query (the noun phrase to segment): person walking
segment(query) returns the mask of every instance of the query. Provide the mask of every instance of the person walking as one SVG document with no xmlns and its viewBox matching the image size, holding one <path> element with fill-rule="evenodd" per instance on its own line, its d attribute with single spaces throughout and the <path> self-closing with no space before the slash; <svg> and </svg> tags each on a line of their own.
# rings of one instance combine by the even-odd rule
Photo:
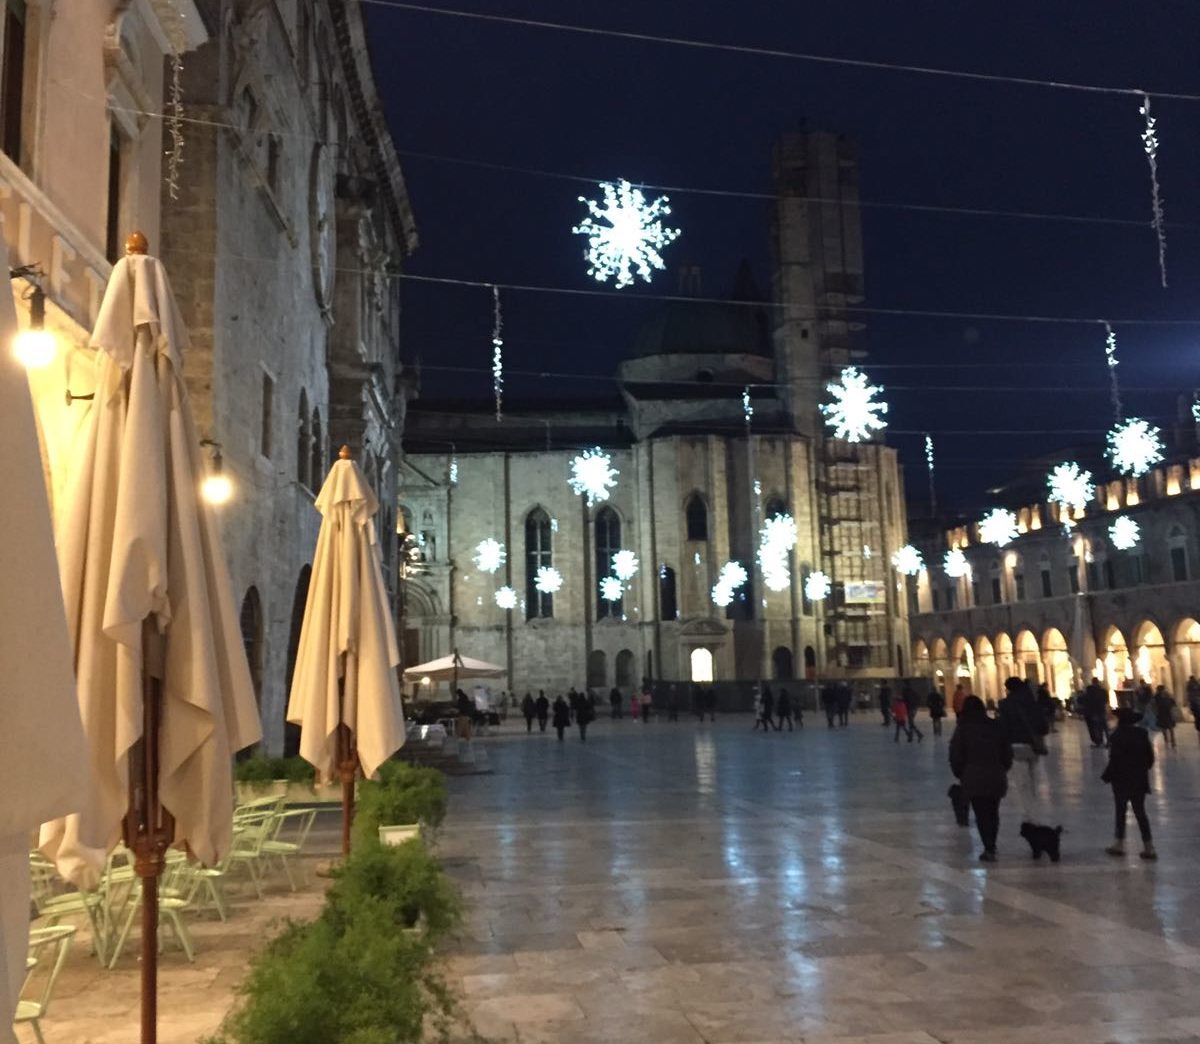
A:
<svg viewBox="0 0 1200 1044">
<path fill-rule="evenodd" d="M 571 718 L 569 704 L 559 695 L 555 700 L 553 707 L 553 723 L 559 742 L 563 742 L 565 729 L 570 725 Z"/>
<path fill-rule="evenodd" d="M 786 720 L 788 731 L 793 731 L 794 728 L 791 698 L 786 689 L 781 688 L 778 696 L 777 707 L 778 720 L 776 726 L 777 731 L 782 730 L 783 724 Z"/>
<path fill-rule="evenodd" d="M 1012 747 L 1014 762 L 1019 764 L 1014 781 L 1015 793 L 1023 823 L 1037 824 L 1038 759 L 1047 750 L 1044 735 L 1047 728 L 1027 682 L 1017 677 L 1010 677 L 1005 681 L 1006 697 L 998 704 L 998 718 Z"/>
<path fill-rule="evenodd" d="M 618 687 L 614 687 L 611 691 L 609 696 L 610 710 L 610 716 L 613 721 L 622 718 L 622 695 Z"/>
<path fill-rule="evenodd" d="M 550 715 L 550 703 L 543 690 L 539 690 L 539 695 L 535 703 L 537 717 L 539 725 L 539 730 L 542 734 L 546 731 L 547 725 Z"/>
<path fill-rule="evenodd" d="M 910 744 L 912 740 L 912 733 L 909 727 L 907 705 L 901 696 L 897 695 L 893 700 L 891 709 L 892 719 L 895 723 L 894 743 L 898 743 L 902 732 L 906 733 Z"/>
<path fill-rule="evenodd" d="M 1082 707 L 1084 718 L 1093 748 L 1108 746 L 1109 734 L 1107 725 L 1108 705 L 1108 694 L 1094 675 L 1083 693 Z"/>
<path fill-rule="evenodd" d="M 576 715 L 576 722 L 579 729 L 581 742 L 586 742 L 586 735 L 588 726 L 595 717 L 595 709 L 593 703 L 587 698 L 580 700 Z"/>
<path fill-rule="evenodd" d="M 640 716 L 640 709 L 641 707 L 639 694 L 636 691 L 631 693 L 630 702 L 630 717 L 636 721 Z"/>
<path fill-rule="evenodd" d="M 1193 723 L 1197 733 L 1198 739 L 1200 739 L 1200 682 L 1193 676 L 1189 676 L 1186 689 L 1189 709 L 1193 717 Z"/>
<path fill-rule="evenodd" d="M 961 785 L 975 815 L 976 824 L 983 850 L 979 858 L 985 862 L 996 862 L 1000 803 L 1007 791 L 1007 773 L 1013 762 L 1013 751 L 1002 724 L 988 717 L 983 703 L 976 695 L 964 697 L 949 746 L 949 760 L 952 773 Z"/>
<path fill-rule="evenodd" d="M 709 685 L 704 691 L 704 706 L 708 713 L 710 723 L 715 723 L 715 718 L 718 699 L 715 687 Z"/>
<path fill-rule="evenodd" d="M 678 722 L 678 695 L 676 687 L 673 683 L 668 685 L 667 694 L 667 700 L 668 722 Z"/>
<path fill-rule="evenodd" d="M 936 686 L 932 686 L 927 697 L 927 707 L 932 723 L 932 731 L 934 736 L 942 736 L 942 720 L 945 716 L 945 699 L 942 693 Z"/>
<path fill-rule="evenodd" d="M 885 681 L 880 686 L 877 697 L 882 719 L 882 724 L 885 729 L 891 724 L 891 707 L 892 691 Z"/>
<path fill-rule="evenodd" d="M 531 733 L 532 729 L 533 721 L 537 713 L 536 703 L 528 691 L 525 695 L 521 705 L 527 728 L 527 733 Z"/>
<path fill-rule="evenodd" d="M 1127 808 L 1132 806 L 1143 844 L 1141 859 L 1156 860 L 1157 856 L 1152 840 L 1151 828 L 1145 807 L 1146 796 L 1151 792 L 1149 773 L 1155 761 L 1153 745 L 1147 732 L 1137 724 L 1142 716 L 1131 708 L 1120 708 L 1117 713 L 1117 727 L 1110 736 L 1108 763 L 1100 779 L 1112 787 L 1115 810 L 1115 836 L 1113 844 L 1106 849 L 1107 854 L 1118 856 L 1126 854 L 1124 845 Z"/>
<path fill-rule="evenodd" d="M 769 686 L 764 686 L 762 692 L 760 703 L 760 718 L 764 733 L 769 732 L 772 727 L 778 728 L 774 720 L 774 698 L 771 690 Z"/>
<path fill-rule="evenodd" d="M 1154 693 L 1153 702 L 1154 713 L 1159 728 L 1164 734 L 1164 745 L 1176 750 L 1175 726 L 1176 720 L 1176 704 L 1174 698 L 1166 689 L 1164 685 L 1159 685 Z"/>
<path fill-rule="evenodd" d="M 1057 703 L 1045 683 L 1039 685 L 1036 698 L 1038 708 L 1042 715 L 1049 733 L 1056 733 Z"/>
<path fill-rule="evenodd" d="M 650 720 L 653 703 L 651 690 L 648 687 L 642 692 L 640 701 L 642 724 L 648 724 Z"/>
<path fill-rule="evenodd" d="M 923 735 L 916 723 L 918 698 L 915 690 L 910 683 L 906 682 L 901 689 L 901 697 L 906 709 L 906 713 L 908 736 L 910 743 L 915 733 L 919 742 L 923 740 Z"/>
<path fill-rule="evenodd" d="M 841 727 L 848 727 L 852 700 L 852 692 L 848 683 L 843 681 L 838 684 L 837 691 L 837 706 L 838 722 Z"/>
<path fill-rule="evenodd" d="M 820 700 L 827 719 L 828 728 L 835 728 L 835 719 L 837 711 L 837 691 L 833 682 L 827 682 L 822 688 L 820 694 Z"/>
</svg>

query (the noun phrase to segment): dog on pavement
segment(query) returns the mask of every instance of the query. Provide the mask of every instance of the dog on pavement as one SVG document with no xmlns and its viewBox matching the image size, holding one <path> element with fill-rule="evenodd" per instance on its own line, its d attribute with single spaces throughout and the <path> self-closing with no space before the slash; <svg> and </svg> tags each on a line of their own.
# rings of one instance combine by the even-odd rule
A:
<svg viewBox="0 0 1200 1044">
<path fill-rule="evenodd" d="M 1060 859 L 1060 838 L 1063 831 L 1062 826 L 1052 827 L 1036 824 L 1026 821 L 1021 824 L 1020 834 L 1030 845 L 1033 859 L 1038 860 L 1044 851 L 1053 863 L 1058 863 Z"/>
</svg>

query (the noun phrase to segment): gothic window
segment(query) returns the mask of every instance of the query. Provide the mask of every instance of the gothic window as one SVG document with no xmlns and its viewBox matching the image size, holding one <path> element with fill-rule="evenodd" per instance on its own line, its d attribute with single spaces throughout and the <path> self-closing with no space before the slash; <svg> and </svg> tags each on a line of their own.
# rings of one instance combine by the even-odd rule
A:
<svg viewBox="0 0 1200 1044">
<path fill-rule="evenodd" d="M 777 496 L 769 499 L 767 503 L 764 518 L 769 519 L 779 517 L 787 514 L 786 505 L 782 498 Z"/>
<path fill-rule="evenodd" d="M 526 619 L 553 618 L 553 594 L 538 591 L 536 584 L 538 569 L 552 566 L 552 535 L 551 522 L 544 509 L 536 508 L 526 517 L 525 528 L 526 599 Z"/>
<path fill-rule="evenodd" d="M 247 591 L 242 604 L 240 614 L 240 627 L 255 696 L 261 710 L 263 658 L 263 617 L 260 597 L 256 587 L 251 586 Z"/>
<path fill-rule="evenodd" d="M 1049 555 L 1043 554 L 1040 561 L 1040 573 L 1041 579 L 1042 597 L 1047 598 L 1053 597 L 1053 592 L 1052 575 Z"/>
<path fill-rule="evenodd" d="M 635 660 L 633 652 L 627 649 L 623 649 L 618 652 L 615 663 L 615 683 L 619 688 L 629 689 L 634 686 L 634 668 Z"/>
<path fill-rule="evenodd" d="M 297 427 L 296 480 L 300 485 L 311 488 L 313 480 L 310 473 L 311 457 L 311 418 L 306 391 L 301 389 L 297 421 Z"/>
<path fill-rule="evenodd" d="M 597 619 L 613 618 L 621 619 L 623 612 L 622 600 L 613 601 L 604 599 L 600 593 L 600 583 L 603 578 L 613 575 L 612 566 L 612 558 L 621 547 L 621 529 L 620 520 L 613 508 L 605 507 L 597 513 L 594 525 L 595 531 L 595 572 Z"/>
<path fill-rule="evenodd" d="M 324 483 L 326 469 L 324 433 L 319 409 L 314 409 L 312 414 L 311 429 L 311 479 L 314 489 L 318 488 Z"/>
<path fill-rule="evenodd" d="M 686 503 L 685 512 L 687 541 L 708 541 L 708 520 L 707 509 L 703 499 L 699 494 L 693 494 Z"/>
<path fill-rule="evenodd" d="M 260 423 L 260 452 L 262 456 L 269 459 L 272 455 L 273 443 L 273 416 L 274 380 L 270 375 L 264 372 L 262 376 L 261 410 Z"/>
<path fill-rule="evenodd" d="M 675 570 L 664 564 L 659 567 L 659 597 L 660 619 L 666 621 L 673 621 L 678 617 Z"/>
<path fill-rule="evenodd" d="M 23 96 L 25 81 L 25 64 L 28 6 L 26 0 L 7 0 L 3 5 L 3 40 L 0 52 L 0 150 L 16 163 L 21 162 Z"/>
<path fill-rule="evenodd" d="M 991 592 L 992 604 L 999 604 L 1003 601 L 1000 570 L 999 563 L 993 562 L 990 568 Z"/>
</svg>

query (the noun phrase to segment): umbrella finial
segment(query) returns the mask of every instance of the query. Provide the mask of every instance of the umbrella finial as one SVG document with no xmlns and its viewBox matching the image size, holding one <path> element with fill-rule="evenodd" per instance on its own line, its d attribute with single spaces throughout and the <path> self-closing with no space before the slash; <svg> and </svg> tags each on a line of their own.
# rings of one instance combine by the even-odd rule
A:
<svg viewBox="0 0 1200 1044">
<path fill-rule="evenodd" d="M 148 254 L 149 248 L 148 238 L 140 231 L 134 231 L 128 235 L 125 241 L 125 251 L 126 255 L 138 254 L 143 255 Z"/>
<path fill-rule="evenodd" d="M 351 451 L 348 445 L 343 445 L 340 449 L 338 454 L 339 460 L 350 460 L 352 457 Z"/>
</svg>

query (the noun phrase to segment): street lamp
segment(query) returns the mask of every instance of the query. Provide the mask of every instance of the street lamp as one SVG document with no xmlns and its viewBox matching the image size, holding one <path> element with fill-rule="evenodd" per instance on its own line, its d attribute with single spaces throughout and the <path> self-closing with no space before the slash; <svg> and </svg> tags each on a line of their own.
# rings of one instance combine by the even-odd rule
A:
<svg viewBox="0 0 1200 1044">
<path fill-rule="evenodd" d="M 200 489 L 201 495 L 206 502 L 214 506 L 220 506 L 226 504 L 233 496 L 233 483 L 227 474 L 223 470 L 223 459 L 220 450 L 220 444 L 208 439 L 203 439 L 200 445 L 212 448 L 211 472 L 202 480 Z"/>
<path fill-rule="evenodd" d="M 15 356 L 27 369 L 41 369 L 53 362 L 56 354 L 56 344 L 54 336 L 44 328 L 45 318 L 45 294 L 38 281 L 42 274 L 40 267 L 35 265 L 26 265 L 10 270 L 10 279 L 24 279 L 30 284 L 23 296 L 30 302 L 30 326 L 17 333 L 13 340 L 12 349 Z"/>
</svg>

